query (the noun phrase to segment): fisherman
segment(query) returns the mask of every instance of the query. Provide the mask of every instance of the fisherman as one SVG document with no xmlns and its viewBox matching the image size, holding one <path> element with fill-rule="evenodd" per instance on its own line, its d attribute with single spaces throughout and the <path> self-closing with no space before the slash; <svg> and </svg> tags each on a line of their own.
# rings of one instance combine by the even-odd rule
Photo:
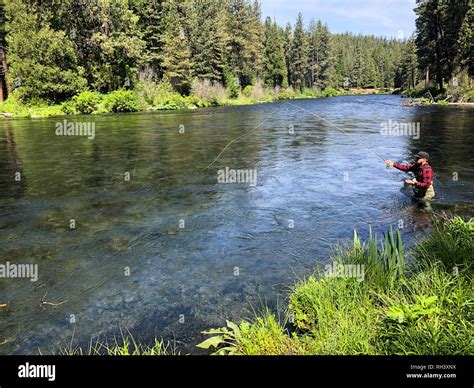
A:
<svg viewBox="0 0 474 388">
<path fill-rule="evenodd" d="M 407 165 L 396 163 L 390 160 L 386 160 L 385 163 L 390 167 L 394 167 L 405 172 L 411 172 L 415 175 L 415 179 L 409 179 L 405 180 L 405 184 L 408 185 L 413 186 L 414 199 L 426 205 L 434 198 L 435 192 L 433 187 L 434 173 L 432 168 L 429 163 L 429 153 L 420 150 L 415 156 L 415 163 Z"/>
</svg>

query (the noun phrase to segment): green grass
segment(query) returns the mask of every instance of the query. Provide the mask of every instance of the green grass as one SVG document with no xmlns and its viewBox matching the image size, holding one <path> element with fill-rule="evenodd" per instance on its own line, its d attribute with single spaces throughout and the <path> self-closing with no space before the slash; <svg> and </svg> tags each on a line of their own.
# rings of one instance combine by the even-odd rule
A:
<svg viewBox="0 0 474 388">
<path fill-rule="evenodd" d="M 336 264 L 364 266 L 364 281 L 351 277 L 326 276 L 327 272 L 318 271 L 307 279 L 301 281 L 291 288 L 286 320 L 282 323 L 268 310 L 251 322 L 243 321 L 238 324 L 227 322 L 229 327 L 205 332 L 213 337 L 198 345 L 219 354 L 326 354 L 349 355 L 365 354 L 376 355 L 437 355 L 474 354 L 474 291 L 472 280 L 472 266 L 474 243 L 472 237 L 473 220 L 465 221 L 458 217 L 449 219 L 445 217 L 437 220 L 432 233 L 417 244 L 414 250 L 408 254 L 404 252 L 400 234 L 390 229 L 381 240 L 371 233 L 367 242 L 361 241 L 355 232 L 353 243 L 338 246 L 332 259 Z"/>
<path fill-rule="evenodd" d="M 119 338 L 115 337 L 112 341 L 102 341 L 98 340 L 90 342 L 89 347 L 85 349 L 73 346 L 72 343 L 66 348 L 60 350 L 59 355 L 96 355 L 119 356 L 142 356 L 179 355 L 179 353 L 173 345 L 162 340 L 155 339 L 154 343 L 150 345 L 143 345 L 136 341 L 130 332 L 124 334 L 121 329 L 121 334 Z"/>
<path fill-rule="evenodd" d="M 436 219 L 431 235 L 418 243 L 415 249 L 415 255 L 418 263 L 421 268 L 428 267 L 432 264 L 437 263 L 449 272 L 453 271 L 455 267 L 459 270 L 466 269 L 472 271 L 473 267 L 474 249 L 474 218 L 467 222 L 459 217 L 448 218 L 444 215 Z"/>
</svg>

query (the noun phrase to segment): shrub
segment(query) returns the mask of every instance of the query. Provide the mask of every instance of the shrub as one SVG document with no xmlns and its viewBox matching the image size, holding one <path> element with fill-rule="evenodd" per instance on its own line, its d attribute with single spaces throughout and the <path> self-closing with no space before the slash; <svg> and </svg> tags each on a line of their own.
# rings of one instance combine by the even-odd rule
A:
<svg viewBox="0 0 474 388">
<path fill-rule="evenodd" d="M 139 100 L 141 106 L 145 108 L 146 107 L 153 106 L 155 102 L 156 97 L 160 95 L 162 91 L 159 84 L 153 81 L 149 80 L 143 80 L 138 83 L 135 87 L 135 92 Z"/>
<path fill-rule="evenodd" d="M 192 83 L 192 95 L 196 96 L 199 100 L 203 100 L 207 101 L 212 105 L 221 105 L 226 98 L 227 94 L 225 87 L 221 83 L 212 81 L 208 79 L 199 79 L 195 78 Z"/>
<path fill-rule="evenodd" d="M 254 101 L 265 101 L 269 99 L 270 98 L 271 99 L 269 92 L 265 87 L 263 81 L 259 80 L 258 79 L 252 87 L 251 87 L 249 95 Z"/>
<path fill-rule="evenodd" d="M 296 327 L 309 331 L 301 339 L 302 346 L 311 354 L 376 354 L 375 339 L 377 333 L 378 315 L 373 302 L 365 284 L 360 282 L 356 279 L 346 278 L 322 277 L 318 279 L 312 277 L 293 288 L 290 297 L 289 311 L 293 314 Z"/>
<path fill-rule="evenodd" d="M 98 92 L 85 91 L 73 97 L 72 101 L 73 101 L 74 106 L 77 111 L 83 114 L 90 114 L 97 110 L 98 106 L 102 99 L 102 97 Z"/>
<path fill-rule="evenodd" d="M 214 350 L 214 354 L 218 354 L 223 355 L 228 354 L 232 355 L 236 354 L 245 355 L 283 355 L 296 354 L 301 353 L 287 334 L 287 331 L 267 309 L 261 316 L 256 318 L 254 322 L 243 321 L 238 325 L 227 320 L 227 327 L 203 332 L 205 334 L 213 335 L 213 337 L 209 338 L 197 346 L 204 349 Z"/>
<path fill-rule="evenodd" d="M 132 91 L 122 89 L 111 93 L 106 96 L 104 100 L 104 103 L 107 110 L 115 113 L 124 112 L 134 112 L 139 110 L 139 103 L 137 95 Z"/>
<path fill-rule="evenodd" d="M 13 93 L 9 95 L 7 100 L 0 104 L 0 111 L 11 114 L 14 116 L 26 117 L 30 116 L 29 110 L 21 101 L 17 93 L 13 91 Z"/>
<path fill-rule="evenodd" d="M 285 100 L 294 99 L 296 95 L 295 90 L 291 88 L 287 88 L 282 90 L 281 90 L 278 95 L 278 100 Z"/>
<path fill-rule="evenodd" d="M 322 97 L 331 97 L 338 96 L 339 94 L 337 90 L 333 88 L 326 88 L 322 93 Z"/>
<path fill-rule="evenodd" d="M 71 115 L 76 114 L 76 110 L 74 102 L 71 100 L 64 102 L 61 106 L 61 111 L 67 115 Z"/>
<path fill-rule="evenodd" d="M 464 94 L 464 101 L 467 102 L 474 102 L 474 89 L 472 89 Z"/>
<path fill-rule="evenodd" d="M 238 78 L 228 70 L 226 69 L 224 72 L 224 78 L 225 84 L 229 98 L 236 98 L 239 96 L 240 90 L 240 86 Z"/>
<path fill-rule="evenodd" d="M 252 85 L 248 85 L 243 89 L 242 94 L 245 95 L 246 97 L 250 97 L 252 92 L 253 87 Z"/>
</svg>

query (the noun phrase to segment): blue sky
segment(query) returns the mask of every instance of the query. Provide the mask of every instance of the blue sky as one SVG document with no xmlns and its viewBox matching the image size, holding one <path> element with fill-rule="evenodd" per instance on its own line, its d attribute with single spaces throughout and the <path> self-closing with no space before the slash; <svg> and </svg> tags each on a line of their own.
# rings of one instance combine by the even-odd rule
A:
<svg viewBox="0 0 474 388">
<path fill-rule="evenodd" d="M 337 33 L 349 31 L 355 34 L 373 35 L 400 38 L 409 37 L 415 29 L 415 0 L 261 0 L 264 18 L 268 16 L 275 17 L 278 25 L 285 25 L 289 21 L 294 25 L 298 13 L 302 12 L 306 26 L 312 18 L 319 19 L 328 25 L 332 33 Z"/>
</svg>

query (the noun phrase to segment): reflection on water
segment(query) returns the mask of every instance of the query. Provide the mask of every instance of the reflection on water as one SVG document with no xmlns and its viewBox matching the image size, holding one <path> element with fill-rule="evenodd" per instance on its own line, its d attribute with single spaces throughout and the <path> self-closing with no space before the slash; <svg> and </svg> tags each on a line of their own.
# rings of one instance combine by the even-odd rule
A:
<svg viewBox="0 0 474 388">
<path fill-rule="evenodd" d="M 367 235 L 369 225 L 380 232 L 403 219 L 405 240 L 410 241 L 431 225 L 431 216 L 412 205 L 411 200 L 400 192 L 402 177 L 389 169 L 360 143 L 387 158 L 407 162 L 415 150 L 429 150 L 437 176 L 435 212 L 443 210 L 473 215 L 474 163 L 472 159 L 474 111 L 450 107 L 402 108 L 398 96 L 360 96 L 293 102 L 303 108 L 330 119 L 352 134 L 350 138 L 312 115 L 283 103 L 181 112 L 74 118 L 70 121 L 95 121 L 96 137 L 92 142 L 85 137 L 56 137 L 54 131 L 57 119 L 0 121 L 0 262 L 39 264 L 39 281 L 34 283 L 26 279 L 0 279 L 0 303 L 9 303 L 11 307 L 0 312 L 0 354 L 50 352 L 69 345 L 74 331 L 74 343 L 87 344 L 91 337 L 109 338 L 126 326 L 143 343 L 156 336 L 174 339 L 183 352 L 194 352 L 201 330 L 222 325 L 227 317 L 234 320 L 253 316 L 252 309 L 267 304 L 274 307 L 296 277 L 310 273 L 317 263 L 325 263 L 334 243 L 351 237 L 354 227 Z M 380 136 L 380 124 L 389 120 L 421 123 L 421 139 Z M 224 168 L 258 170 L 258 187 L 241 184 L 217 184 L 217 169 Z M 258 126 L 256 130 L 231 145 L 211 168 L 205 169 L 228 143 Z M 47 300 L 59 306 L 39 304 L 47 292 Z M 288 132 L 289 125 L 294 127 L 294 136 Z M 76 229 L 69 228 L 72 219 Z"/>
</svg>

